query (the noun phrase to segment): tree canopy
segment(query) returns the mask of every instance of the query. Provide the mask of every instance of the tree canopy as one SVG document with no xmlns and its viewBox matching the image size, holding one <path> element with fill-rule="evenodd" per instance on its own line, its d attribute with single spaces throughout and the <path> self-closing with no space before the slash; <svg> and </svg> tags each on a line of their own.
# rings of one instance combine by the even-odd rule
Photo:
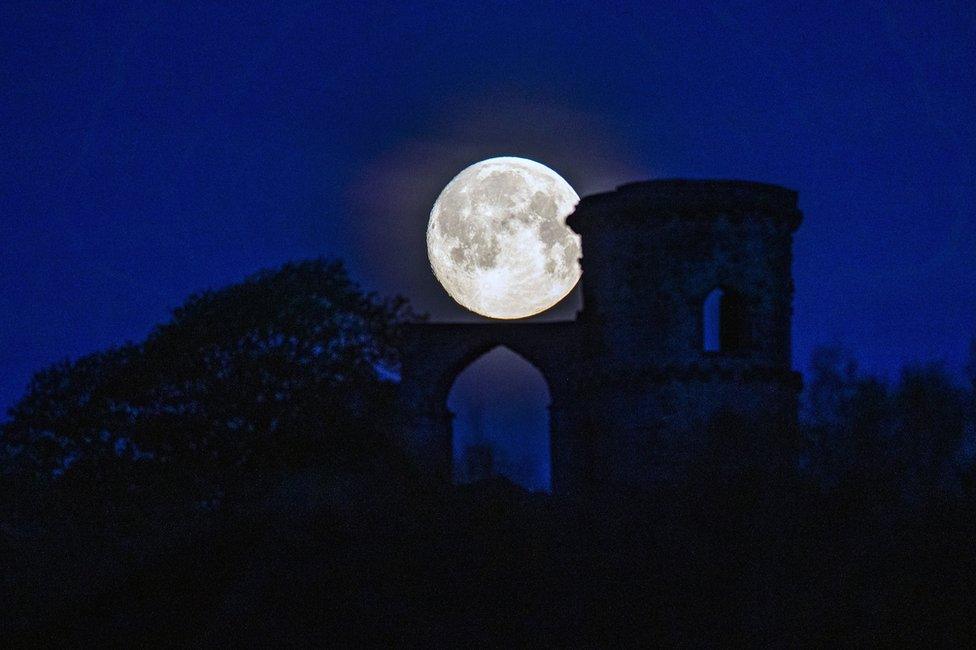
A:
<svg viewBox="0 0 976 650">
<path fill-rule="evenodd" d="M 232 286 L 193 295 L 143 341 L 59 363 L 38 373 L 2 428 L 5 474 L 45 476 L 84 472 L 94 476 L 120 464 L 177 465 L 194 476 L 221 483 L 308 463 L 347 463 L 381 443 L 392 407 L 393 389 L 390 380 L 397 373 L 397 343 L 401 324 L 414 318 L 403 298 L 381 299 L 358 288 L 338 261 L 320 259 L 287 264 L 276 270 L 259 272 Z"/>
<path fill-rule="evenodd" d="M 967 410 L 973 402 L 973 393 L 957 383 L 939 364 L 915 365 L 904 368 L 897 382 L 861 375 L 852 354 L 835 346 L 817 349 L 811 364 L 812 371 L 805 395 L 805 413 L 801 423 L 806 437 L 805 457 L 811 474 L 829 487 L 842 483 L 863 486 L 866 495 L 883 486 L 912 498 L 930 496 L 946 489 L 956 490 L 966 474 L 972 472 L 972 459 L 966 455 L 967 435 Z"/>
</svg>

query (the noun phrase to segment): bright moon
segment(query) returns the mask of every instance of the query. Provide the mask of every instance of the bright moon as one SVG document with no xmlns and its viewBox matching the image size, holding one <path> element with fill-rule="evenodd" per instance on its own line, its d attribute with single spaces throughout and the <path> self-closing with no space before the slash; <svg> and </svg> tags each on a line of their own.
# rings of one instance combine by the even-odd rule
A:
<svg viewBox="0 0 976 650">
<path fill-rule="evenodd" d="M 479 162 L 461 171 L 441 192 L 432 209 L 427 231 L 427 249 L 433 272 L 450 296 L 467 309 L 491 318 L 510 319 L 528 317 L 552 307 L 569 293 L 580 279 L 580 238 L 564 222 L 580 199 L 572 187 L 554 171 L 537 162 L 517 157 L 498 157 Z"/>
</svg>

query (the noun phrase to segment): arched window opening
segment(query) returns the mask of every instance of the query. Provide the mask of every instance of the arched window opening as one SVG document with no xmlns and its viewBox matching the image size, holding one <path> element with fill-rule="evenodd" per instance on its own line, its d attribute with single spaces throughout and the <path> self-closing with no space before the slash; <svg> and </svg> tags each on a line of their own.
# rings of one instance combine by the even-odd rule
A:
<svg viewBox="0 0 976 650">
<path fill-rule="evenodd" d="M 455 483 L 468 483 L 495 476 L 503 476 L 527 489 L 535 491 L 551 489 L 551 470 L 549 413 L 550 396 L 547 383 L 540 371 L 519 355 L 504 347 L 497 347 L 474 361 L 457 376 L 449 394 L 447 404 L 454 416 L 452 442 L 452 472 Z"/>
<path fill-rule="evenodd" d="M 740 350 L 748 345 L 747 321 L 743 299 L 737 292 L 717 287 L 707 296 L 703 306 L 703 349 L 707 352 L 727 352 Z"/>
</svg>

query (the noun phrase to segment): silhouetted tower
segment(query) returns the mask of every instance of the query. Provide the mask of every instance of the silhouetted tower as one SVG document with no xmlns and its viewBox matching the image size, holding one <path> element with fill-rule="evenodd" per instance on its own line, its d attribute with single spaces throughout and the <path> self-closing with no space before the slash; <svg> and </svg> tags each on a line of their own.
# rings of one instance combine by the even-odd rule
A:
<svg viewBox="0 0 976 650">
<path fill-rule="evenodd" d="M 455 378 L 473 359 L 502 344 L 524 357 L 545 376 L 550 392 L 551 461 L 553 491 L 573 493 L 604 485 L 650 486 L 683 481 L 695 467 L 722 474 L 752 469 L 775 470 L 795 458 L 798 373 L 791 370 L 792 236 L 801 219 L 795 191 L 753 182 L 660 180 L 625 185 L 612 192 L 583 198 L 567 223 L 582 236 L 582 311 L 574 322 L 486 322 L 474 324 L 417 324 L 406 327 L 399 403 L 401 444 L 417 466 L 439 481 L 451 477 L 451 415 L 445 401 Z"/>
<path fill-rule="evenodd" d="M 772 469 L 785 462 L 793 449 L 799 375 L 791 370 L 792 236 L 801 219 L 795 191 L 753 182 L 662 180 L 623 185 L 614 192 L 585 197 L 567 222 L 582 238 L 583 310 L 579 316 L 585 370 L 577 386 L 577 408 L 566 414 L 564 445 L 578 462 L 570 462 L 563 483 L 616 482 L 643 484 L 680 479 L 697 459 L 724 456 L 723 460 Z"/>
</svg>

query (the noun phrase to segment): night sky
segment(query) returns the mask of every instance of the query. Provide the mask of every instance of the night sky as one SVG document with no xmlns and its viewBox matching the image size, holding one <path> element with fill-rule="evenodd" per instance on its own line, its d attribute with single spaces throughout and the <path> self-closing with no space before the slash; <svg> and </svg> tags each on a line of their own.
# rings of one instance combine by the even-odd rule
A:
<svg viewBox="0 0 976 650">
<path fill-rule="evenodd" d="M 941 360 L 953 371 L 961 367 L 976 324 L 976 7 L 973 3 L 819 3 L 819 8 L 796 9 L 787 3 L 729 5 L 723 9 L 683 1 L 667 7 L 563 3 L 351 3 L 343 10 L 330 3 L 184 3 L 94 8 L 85 3 L 4 3 L 0 11 L 0 409 L 21 395 L 32 372 L 52 362 L 143 337 L 189 294 L 292 259 L 338 255 L 366 288 L 405 295 L 438 320 L 472 319 L 440 290 L 427 265 L 424 236 L 429 209 L 441 188 L 464 166 L 495 154 L 530 157 L 557 169 L 582 196 L 629 181 L 663 177 L 738 178 L 782 184 L 798 190 L 805 220 L 795 239 L 794 362 L 802 370 L 816 344 L 840 342 L 852 349 L 868 371 L 893 374 L 906 362 Z M 571 300 L 543 318 L 571 317 L 579 303 Z"/>
</svg>

